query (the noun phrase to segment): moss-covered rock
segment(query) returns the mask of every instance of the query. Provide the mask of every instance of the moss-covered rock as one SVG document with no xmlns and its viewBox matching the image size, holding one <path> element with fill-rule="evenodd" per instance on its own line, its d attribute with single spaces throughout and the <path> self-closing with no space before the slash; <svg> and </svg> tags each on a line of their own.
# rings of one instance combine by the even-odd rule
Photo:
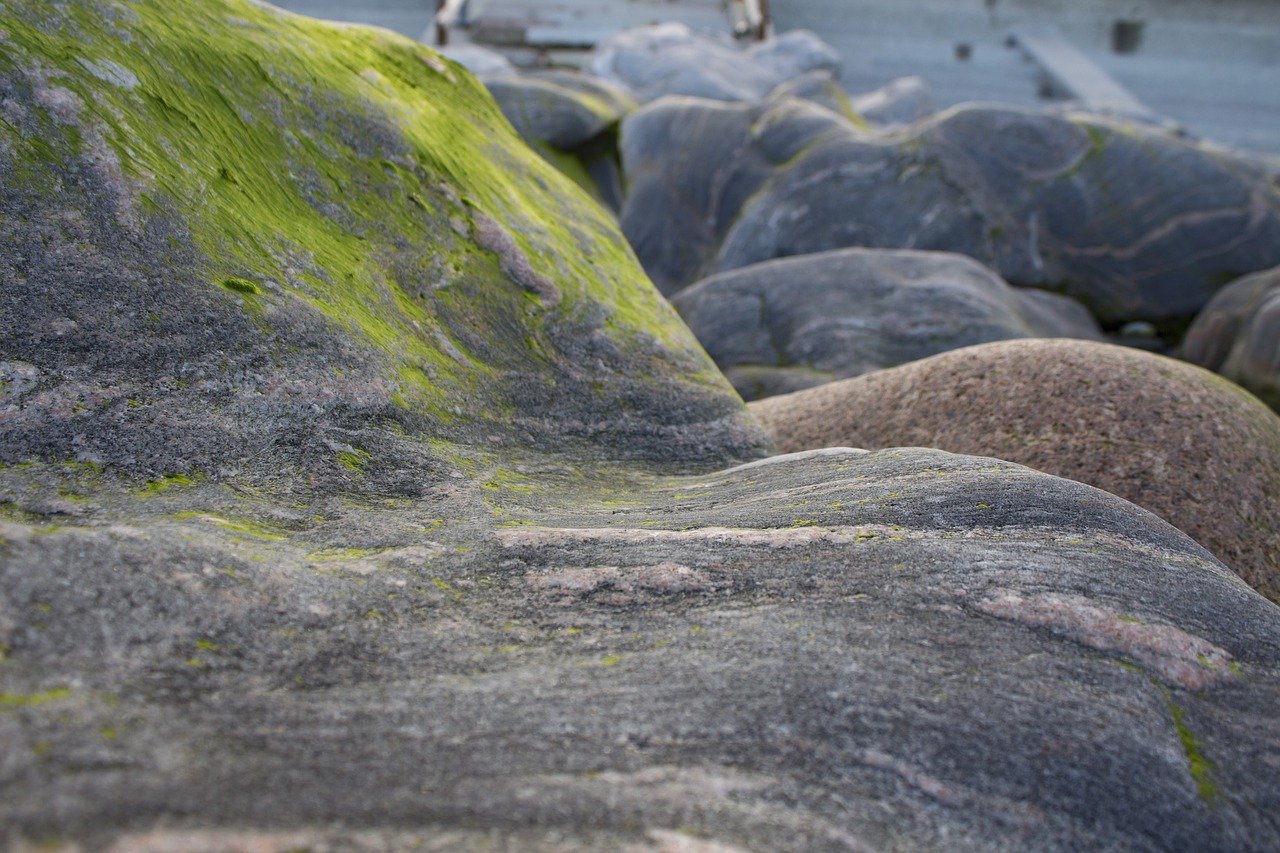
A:
<svg viewBox="0 0 1280 853">
<path fill-rule="evenodd" d="M 13 388 L 2 461 L 88 461 L 139 476 L 252 470 L 270 479 L 351 478 L 346 458 L 366 459 L 359 469 L 395 490 L 438 477 L 437 459 L 412 438 L 547 449 L 588 441 L 594 455 L 711 464 L 758 454 L 762 445 L 733 394 L 664 301 L 653 291 L 607 217 L 517 140 L 483 88 L 466 72 L 420 45 L 378 30 L 326 26 L 250 2 L 195 3 L 178 16 L 162 4 L 6 2 L 0 32 L 2 270 L 5 283 L 3 358 L 25 379 Z"/>
</svg>

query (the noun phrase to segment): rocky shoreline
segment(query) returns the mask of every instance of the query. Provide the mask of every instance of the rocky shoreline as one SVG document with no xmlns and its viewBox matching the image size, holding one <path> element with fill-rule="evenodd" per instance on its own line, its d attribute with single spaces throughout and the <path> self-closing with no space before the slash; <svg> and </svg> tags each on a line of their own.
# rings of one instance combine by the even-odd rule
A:
<svg viewBox="0 0 1280 853">
<path fill-rule="evenodd" d="M 0 844 L 16 851 L 618 850 L 622 851 L 1132 849 L 1254 850 L 1280 846 L 1280 621 L 1276 524 L 1280 417 L 1235 381 L 1274 404 L 1273 268 L 1280 264 L 1280 196 L 1266 166 L 1209 145 L 1104 117 L 977 106 L 933 113 L 918 82 L 850 101 L 834 83 L 835 53 L 803 33 L 744 51 L 668 27 L 628 32 L 599 47 L 594 76 L 465 67 L 389 32 L 324 24 L 246 0 L 191 0 L 180 17 L 158 0 L 0 1 Z M 1181 353 L 1223 377 L 1156 353 Z"/>
</svg>

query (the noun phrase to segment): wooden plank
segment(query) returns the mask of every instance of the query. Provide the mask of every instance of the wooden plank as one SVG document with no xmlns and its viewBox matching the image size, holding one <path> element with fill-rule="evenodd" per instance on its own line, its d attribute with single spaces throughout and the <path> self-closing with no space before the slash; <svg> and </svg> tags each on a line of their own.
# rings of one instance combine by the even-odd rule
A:
<svg viewBox="0 0 1280 853">
<path fill-rule="evenodd" d="M 1078 100 L 1090 111 L 1149 120 L 1158 120 L 1157 115 L 1130 92 L 1052 28 L 1039 29 L 1017 28 L 1011 34 L 1016 43 L 1041 69 L 1047 77 L 1054 91 Z"/>
</svg>

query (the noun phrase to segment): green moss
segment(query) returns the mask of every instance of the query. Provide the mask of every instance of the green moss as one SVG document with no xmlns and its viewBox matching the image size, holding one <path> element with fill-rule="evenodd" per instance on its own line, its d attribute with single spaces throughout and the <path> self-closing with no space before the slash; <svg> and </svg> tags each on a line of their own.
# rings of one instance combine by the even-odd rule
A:
<svg viewBox="0 0 1280 853">
<path fill-rule="evenodd" d="M 186 520 L 193 519 L 210 523 L 227 530 L 247 535 L 263 541 L 279 541 L 287 538 L 286 534 L 279 532 L 272 528 L 261 523 L 247 520 L 234 520 L 199 512 L 187 511 L 174 514 L 174 518 Z M 225 570 L 233 574 L 230 570 Z"/>
<path fill-rule="evenodd" d="M 347 548 L 343 549 L 328 549 L 315 551 L 307 554 L 304 559 L 308 561 L 319 562 L 338 560 L 359 560 L 382 552 L 378 549 L 368 549 Z"/>
<path fill-rule="evenodd" d="M 42 693 L 28 694 L 0 693 L 0 709 L 7 709 L 36 706 L 69 698 L 71 694 L 70 688 L 56 688 Z"/>
<path fill-rule="evenodd" d="M 370 454 L 357 448 L 349 451 L 339 451 L 336 455 L 337 460 L 344 468 L 354 471 L 360 471 L 372 458 Z"/>
<path fill-rule="evenodd" d="M 222 286 L 229 290 L 245 294 L 254 295 L 259 293 L 258 286 L 252 282 L 242 278 L 234 277 L 228 277 L 221 282 Z"/>
<path fill-rule="evenodd" d="M 1214 766 L 1204 755 L 1196 738 L 1183 722 L 1184 711 L 1175 704 L 1167 691 L 1162 688 L 1187 762 L 1188 770 L 1196 785 L 1198 796 L 1207 806 L 1212 804 L 1220 797 L 1217 785 L 1212 776 Z"/>
<path fill-rule="evenodd" d="M 159 493 L 174 487 L 195 485 L 199 480 L 203 479 L 203 475 L 198 474 L 192 477 L 176 474 L 167 474 L 158 479 L 146 482 L 142 489 L 136 491 L 134 495 L 143 496 Z"/>
</svg>

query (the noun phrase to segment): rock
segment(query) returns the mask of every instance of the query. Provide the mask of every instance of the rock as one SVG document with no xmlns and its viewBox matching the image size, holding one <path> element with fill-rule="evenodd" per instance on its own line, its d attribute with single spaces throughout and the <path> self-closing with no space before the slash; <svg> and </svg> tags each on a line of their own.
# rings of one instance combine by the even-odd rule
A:
<svg viewBox="0 0 1280 853">
<path fill-rule="evenodd" d="M 1180 357 L 1221 374 L 1251 391 L 1274 409 L 1280 411 L 1280 268 L 1274 268 L 1238 279 L 1219 291 L 1197 317 L 1187 331 L 1179 352 Z"/>
<path fill-rule="evenodd" d="M 563 71 L 543 71 L 524 74 L 497 74 L 484 77 L 483 82 L 503 113 L 523 139 L 544 157 L 600 201 L 616 211 L 622 204 L 622 190 L 617 140 L 618 125 L 622 117 L 636 108 L 636 104 L 624 90 L 589 75 Z"/>
<path fill-rule="evenodd" d="M 726 101 L 757 102 L 783 82 L 815 70 L 839 71 L 839 54 L 811 32 L 798 30 L 743 48 L 732 41 L 693 31 L 685 24 L 667 23 L 623 31 L 598 42 L 587 65 L 590 73 L 630 89 L 642 103 L 672 94 Z"/>
<path fill-rule="evenodd" d="M 329 27 L 242 0 L 95 2 L 0 2 L 0 194 L 4 456 L 0 490 L 0 827 L 14 850 L 644 850 L 1277 847 L 1280 613 L 1196 544 L 1150 513 L 1092 488 L 998 461 L 927 450 L 838 451 L 762 460 L 767 440 L 668 306 L 649 286 L 605 215 L 518 141 L 482 88 L 454 64 L 386 31 Z"/>
<path fill-rule="evenodd" d="M 931 91 L 925 78 L 915 76 L 895 79 L 880 89 L 858 96 L 850 100 L 851 108 L 866 121 L 878 125 L 907 125 L 936 113 Z"/>
<path fill-rule="evenodd" d="M 1082 308 L 1064 297 L 1014 289 L 969 257 L 947 253 L 894 250 L 847 249 L 775 260 L 712 276 L 678 292 L 671 301 L 714 360 L 730 377 L 745 399 L 752 399 L 764 390 L 745 383 L 732 372 L 738 368 L 800 368 L 830 379 L 855 376 L 969 345 L 1011 338 L 1068 336 L 1101 339 L 1100 331 Z"/>
<path fill-rule="evenodd" d="M 1004 459 L 1101 488 L 1155 512 L 1209 549 L 1256 589 L 1276 602 L 1280 597 L 1280 463 L 1280 419 L 1251 395 L 1207 371 L 1164 357 L 1104 344 L 1063 340 L 1002 341 L 958 350 L 891 369 L 751 405 L 783 452 L 837 444 L 871 448 L 917 445 Z"/>
<path fill-rule="evenodd" d="M 94 525 L 6 524 L 0 578 L 6 591 L 5 758 L 0 815 L 12 836 L 145 850 L 160 842 L 191 850 L 194 834 L 253 839 L 270 825 L 282 851 L 324 840 L 346 850 L 452 839 L 456 849 L 657 849 L 673 827 L 732 849 L 1005 849 L 1016 847 L 1266 849 L 1279 842 L 1275 773 L 1280 679 L 1280 612 L 1159 518 L 1104 492 L 996 460 L 911 449 L 868 453 L 844 450 L 699 476 L 633 479 L 552 460 L 516 471 L 469 465 L 454 488 L 409 501 L 353 500 L 306 506 L 295 523 L 261 513 L 276 501 L 196 484 L 165 489 L 149 502 L 108 494 Z"/>
<path fill-rule="evenodd" d="M 810 136 L 791 159 L 776 163 L 741 207 L 717 206 L 713 241 L 696 232 L 679 246 L 636 244 L 647 270 L 678 254 L 703 258 L 683 265 L 685 278 L 661 285 L 669 293 L 697 278 L 775 258 L 847 247 L 906 248 L 964 253 L 997 270 L 1011 284 L 1052 289 L 1082 301 L 1107 329 L 1135 320 L 1154 322 L 1173 341 L 1226 279 L 1280 264 L 1280 198 L 1263 168 L 1253 161 L 1184 140 L 1156 129 L 1079 114 L 1069 116 L 1010 107 L 966 105 L 913 124 L 906 133 L 889 137 L 871 135 L 848 122 L 806 123 Z M 709 143 L 689 138 L 688 146 L 740 151 L 752 170 L 759 166 L 753 127 L 735 140 L 720 137 Z M 656 149 L 640 167 L 668 163 L 660 179 L 677 186 L 688 170 L 672 150 Z M 645 201 L 645 217 L 659 218 L 667 211 Z M 646 134 L 656 139 L 658 115 L 647 116 Z M 735 163 L 720 163 L 720 173 L 734 172 Z M 626 232 L 645 230 L 634 222 Z"/>
<path fill-rule="evenodd" d="M 4 90 L 6 120 L 1 277 L 6 283 L 3 359 L 34 378 L 9 399 L 0 462 L 87 462 L 149 480 L 168 474 L 215 478 L 229 473 L 276 482 L 360 483 L 420 493 L 450 466 L 413 436 L 430 435 L 465 443 L 565 446 L 585 441 L 594 454 L 725 461 L 754 456 L 764 446 L 736 398 L 666 302 L 647 285 L 610 220 L 514 139 L 487 93 L 466 72 L 407 40 L 370 30 L 307 28 L 279 66 L 267 63 L 242 30 L 275 45 L 296 19 L 276 10 L 205 2 L 189 25 L 227 34 L 202 54 L 219 72 L 198 74 L 185 64 L 182 41 L 157 34 L 153 20 L 119 19 L 135 43 L 107 37 L 110 4 L 9 4 Z M 56 73 L 39 28 L 64 25 L 74 14 L 96 45 Z M 329 58 L 297 64 L 308 49 Z M 141 46 L 154 49 L 152 64 L 140 60 Z M 319 94 L 301 80 L 327 80 Z"/>
<path fill-rule="evenodd" d="M 434 47 L 440 54 L 461 65 L 476 76 L 506 74 L 515 73 L 515 67 L 507 57 L 496 51 L 471 43 L 460 43 Z"/>
<path fill-rule="evenodd" d="M 821 69 L 807 72 L 782 83 L 770 90 L 765 101 L 777 101 L 788 98 L 812 102 L 852 121 L 855 125 L 862 126 L 866 123 L 853 107 L 848 97 L 840 87 L 834 72 L 826 69 Z"/>
<path fill-rule="evenodd" d="M 818 105 L 784 96 L 758 105 L 736 104 L 688 97 L 663 97 L 623 119 L 619 147 L 627 194 L 620 216 L 620 226 L 652 280 L 664 294 L 671 295 L 692 281 L 707 256 L 728 231 L 741 208 L 770 178 L 778 166 L 797 154 L 815 136 L 838 124 L 858 133 L 851 121 Z"/>
</svg>

